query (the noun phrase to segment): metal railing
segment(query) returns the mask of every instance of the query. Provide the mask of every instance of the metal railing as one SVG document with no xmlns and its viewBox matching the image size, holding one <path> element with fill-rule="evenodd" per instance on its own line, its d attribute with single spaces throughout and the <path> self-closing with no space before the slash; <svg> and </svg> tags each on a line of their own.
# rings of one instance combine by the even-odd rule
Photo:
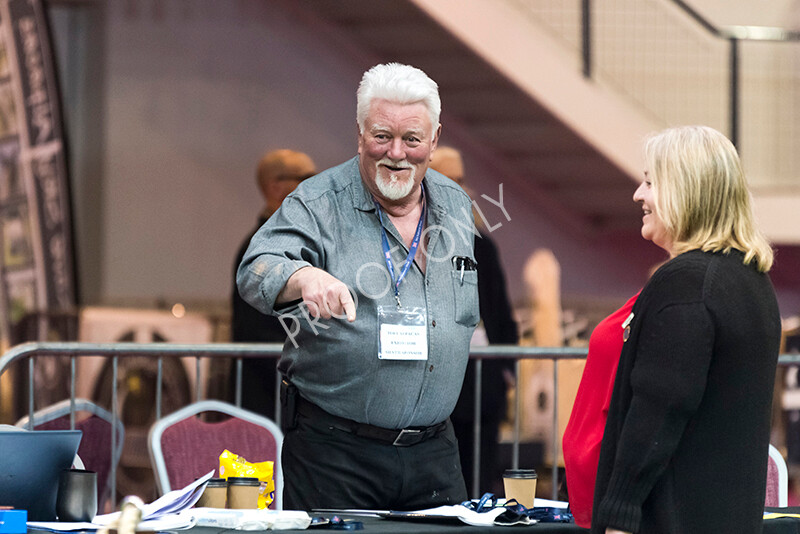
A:
<svg viewBox="0 0 800 534">
<path fill-rule="evenodd" d="M 118 359 L 124 357 L 150 357 L 157 360 L 155 419 L 162 417 L 163 374 L 162 367 L 163 358 L 195 357 L 195 384 L 201 384 L 203 377 L 200 363 L 203 358 L 237 358 L 235 385 L 235 404 L 241 405 L 241 358 L 278 358 L 282 348 L 280 343 L 262 344 L 224 343 L 213 344 L 125 343 L 39 342 L 22 344 L 13 347 L 0 358 L 0 376 L 14 362 L 28 359 L 28 406 L 29 424 L 31 429 L 35 423 L 34 388 L 34 357 L 70 357 L 69 385 L 70 399 L 76 399 L 76 358 L 98 356 L 112 359 L 112 376 L 118 377 Z M 469 485 L 472 495 L 477 496 L 480 469 L 481 397 L 482 361 L 486 359 L 514 359 L 516 363 L 516 373 L 519 377 L 519 362 L 523 359 L 549 360 L 556 362 L 565 359 L 585 359 L 586 348 L 551 348 L 496 345 L 472 348 L 470 357 L 476 359 L 473 434 L 474 438 L 472 479 Z M 516 381 L 515 403 L 513 413 L 512 468 L 519 468 L 521 397 L 519 393 L 519 381 Z M 558 420 L 558 403 L 553 401 L 553 449 L 555 458 L 559 449 Z M 111 385 L 111 400 L 112 426 L 119 416 L 117 402 L 118 380 L 114 379 Z M 553 366 L 553 398 L 558 399 L 558 364 Z M 554 460 L 552 468 L 554 499 L 558 488 L 558 465 Z M 113 489 L 116 485 L 116 465 L 109 481 Z M 201 387 L 195 387 L 196 400 L 200 400 Z M 69 424 L 74 428 L 74 403 Z M 115 436 L 112 435 L 111 450 L 116 450 Z M 276 421 L 280 424 L 280 411 L 276 410 Z"/>
<path fill-rule="evenodd" d="M 15 362 L 28 359 L 28 412 L 30 429 L 35 425 L 34 386 L 34 357 L 70 357 L 69 387 L 70 399 L 75 400 L 76 358 L 94 356 L 111 358 L 113 371 L 112 376 L 117 377 L 118 359 L 122 357 L 141 356 L 156 358 L 158 363 L 155 411 L 155 419 L 161 418 L 163 381 L 162 366 L 163 358 L 195 357 L 196 384 L 202 384 L 201 359 L 206 358 L 218 359 L 243 358 L 278 358 L 283 347 L 280 343 L 260 344 L 224 343 L 213 344 L 126 343 L 39 342 L 16 345 L 0 357 L 0 376 Z M 588 350 L 584 348 L 565 348 L 510 346 L 471 347 L 470 359 L 476 359 L 474 384 L 473 465 L 471 495 L 477 497 L 480 471 L 481 387 L 482 361 L 490 359 L 514 359 L 516 363 L 516 376 L 520 377 L 520 361 L 524 359 L 545 360 L 553 361 L 553 399 L 558 399 L 558 362 L 567 359 L 585 359 Z M 518 379 L 515 385 L 515 402 L 513 414 L 512 468 L 519 468 L 521 398 Z M 552 475 L 552 498 L 556 500 L 558 489 L 558 454 L 560 437 L 558 430 L 558 402 L 553 402 L 552 427 L 553 452 Z M 113 428 L 119 416 L 117 402 L 117 379 L 112 381 L 111 408 Z M 779 365 L 800 365 L 800 354 L 786 354 L 779 357 Z M 241 363 L 236 368 L 236 404 L 240 406 L 241 392 Z M 116 465 L 114 465 L 110 477 L 110 488 L 116 488 Z M 116 436 L 112 431 L 110 447 L 113 455 Z M 74 402 L 71 411 L 70 426 L 74 428 Z M 196 387 L 196 400 L 200 400 L 200 387 Z"/>
</svg>

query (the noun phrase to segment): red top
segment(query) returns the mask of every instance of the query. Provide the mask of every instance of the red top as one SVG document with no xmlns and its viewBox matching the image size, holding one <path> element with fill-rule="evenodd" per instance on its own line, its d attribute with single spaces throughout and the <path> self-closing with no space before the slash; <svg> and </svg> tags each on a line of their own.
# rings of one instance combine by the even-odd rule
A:
<svg viewBox="0 0 800 534">
<path fill-rule="evenodd" d="M 631 298 L 619 309 L 599 323 L 590 337 L 587 360 L 562 442 L 570 507 L 576 523 L 583 528 L 590 528 L 594 490 L 601 445 L 617 368 L 623 344 L 623 324 L 630 314 L 639 292 Z"/>
</svg>

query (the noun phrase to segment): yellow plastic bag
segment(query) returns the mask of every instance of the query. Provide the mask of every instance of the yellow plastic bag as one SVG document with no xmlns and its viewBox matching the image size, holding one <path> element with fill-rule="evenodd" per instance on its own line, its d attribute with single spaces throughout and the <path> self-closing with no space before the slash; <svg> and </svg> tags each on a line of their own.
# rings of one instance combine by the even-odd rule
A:
<svg viewBox="0 0 800 534">
<path fill-rule="evenodd" d="M 219 471 L 220 477 L 227 479 L 229 477 L 252 477 L 257 478 L 260 482 L 258 501 L 258 509 L 266 509 L 273 501 L 275 496 L 275 487 L 273 477 L 273 461 L 267 461 L 255 463 L 250 463 L 244 458 L 225 449 L 219 457 L 220 466 Z"/>
</svg>

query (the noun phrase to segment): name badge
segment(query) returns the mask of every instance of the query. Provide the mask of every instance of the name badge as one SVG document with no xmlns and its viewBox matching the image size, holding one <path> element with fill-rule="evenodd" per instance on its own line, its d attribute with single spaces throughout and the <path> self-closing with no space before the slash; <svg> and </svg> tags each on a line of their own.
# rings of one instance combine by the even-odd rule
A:
<svg viewBox="0 0 800 534">
<path fill-rule="evenodd" d="M 385 306 L 378 306 L 379 346 L 378 358 L 389 360 L 428 360 L 427 330 L 427 316 L 425 308 L 401 308 Z"/>
</svg>

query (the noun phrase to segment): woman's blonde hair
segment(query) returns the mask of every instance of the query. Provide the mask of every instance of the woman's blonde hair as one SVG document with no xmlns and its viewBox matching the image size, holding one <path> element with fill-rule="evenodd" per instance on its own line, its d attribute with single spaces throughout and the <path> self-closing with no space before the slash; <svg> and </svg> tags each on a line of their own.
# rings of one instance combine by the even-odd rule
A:
<svg viewBox="0 0 800 534">
<path fill-rule="evenodd" d="M 678 254 L 694 249 L 713 252 L 737 249 L 745 254 L 744 262 L 748 264 L 754 260 L 759 271 L 766 272 L 772 267 L 773 251 L 768 241 L 756 227 L 751 206 L 751 200 L 738 154 L 732 143 L 720 132 L 706 126 L 684 126 L 665 130 L 651 136 L 645 143 L 645 161 L 653 189 L 654 199 L 658 214 L 673 241 L 673 254 Z"/>
</svg>

